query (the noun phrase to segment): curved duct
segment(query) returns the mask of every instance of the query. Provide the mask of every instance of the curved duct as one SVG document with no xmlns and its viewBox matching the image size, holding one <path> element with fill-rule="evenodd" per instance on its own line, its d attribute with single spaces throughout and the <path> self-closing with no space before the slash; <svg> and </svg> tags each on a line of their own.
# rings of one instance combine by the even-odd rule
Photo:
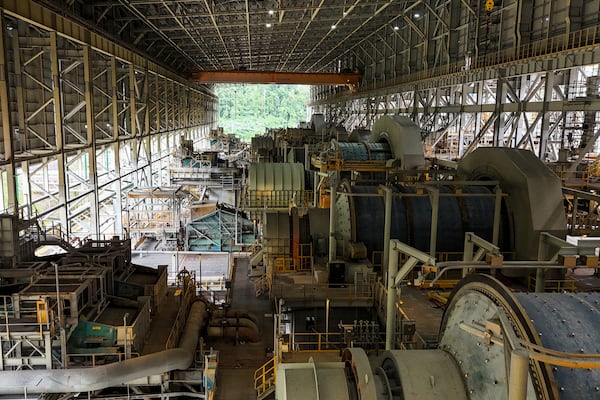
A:
<svg viewBox="0 0 600 400">
<path fill-rule="evenodd" d="M 259 342 L 260 338 L 258 332 L 251 328 L 246 327 L 226 326 L 227 327 L 219 326 L 210 326 L 208 329 L 208 337 L 223 337 L 247 341 L 254 343 Z"/>
<path fill-rule="evenodd" d="M 388 143 L 394 158 L 400 161 L 400 167 L 405 170 L 418 169 L 425 166 L 425 161 L 420 130 L 409 118 L 400 116 L 382 116 L 374 123 L 369 141 L 373 143 Z"/>
<path fill-rule="evenodd" d="M 192 304 L 184 331 L 178 348 L 171 349 L 115 363 L 89 368 L 5 371 L 0 372 L 0 386 L 4 394 L 43 393 L 68 393 L 93 391 L 115 386 L 123 385 L 138 379 L 171 371 L 187 369 L 192 363 L 201 329 L 207 317 L 206 305 L 199 300 Z"/>
<path fill-rule="evenodd" d="M 238 310 L 230 309 L 226 310 L 222 309 L 213 310 L 211 314 L 213 319 L 216 318 L 228 317 L 235 318 L 245 318 L 250 320 L 258 326 L 258 319 L 255 314 L 243 309 Z"/>
<path fill-rule="evenodd" d="M 371 130 L 356 128 L 351 133 L 348 138 L 349 143 L 350 142 L 366 142 L 368 141 L 371 134 Z"/>
<path fill-rule="evenodd" d="M 536 259 L 540 232 L 547 232 L 564 238 L 566 233 L 566 223 L 560 179 L 540 160 L 531 151 L 518 149 L 500 148 L 478 148 L 460 161 L 458 167 L 458 175 L 465 180 L 498 180 L 503 193 L 509 193 L 505 201 L 508 213 L 511 217 L 514 247 L 517 259 Z"/>
<path fill-rule="evenodd" d="M 230 318 L 224 317 L 219 318 L 215 318 L 211 319 L 210 324 L 211 327 L 216 326 L 221 326 L 224 324 L 227 328 L 227 326 L 232 327 L 239 327 L 248 328 L 254 331 L 258 334 L 259 330 L 258 325 L 249 319 L 243 318 L 236 318 L 234 317 Z"/>
</svg>

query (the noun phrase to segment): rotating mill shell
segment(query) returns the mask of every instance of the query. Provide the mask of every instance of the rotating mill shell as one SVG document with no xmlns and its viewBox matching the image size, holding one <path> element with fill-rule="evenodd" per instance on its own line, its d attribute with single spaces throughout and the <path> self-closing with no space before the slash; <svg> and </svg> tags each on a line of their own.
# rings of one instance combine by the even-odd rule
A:
<svg viewBox="0 0 600 400">
<path fill-rule="evenodd" d="M 451 186 L 441 186 L 436 189 L 440 191 L 436 246 L 437 252 L 460 252 L 464 247 L 464 232 L 473 232 L 488 240 L 492 240 L 495 200 L 489 188 L 481 186 L 464 187 L 457 191 Z M 344 182 L 339 188 L 336 209 L 337 214 L 336 237 L 339 244 L 338 252 L 340 255 L 348 242 L 361 242 L 366 245 L 369 258 L 376 251 L 383 251 L 384 241 L 385 202 L 383 196 L 378 194 L 378 188 L 373 186 L 357 186 Z M 427 253 L 430 249 L 432 210 L 431 195 L 408 186 L 393 187 L 396 195 L 392 196 L 391 239 L 396 239 Z M 507 218 L 503 212 L 501 221 L 500 240 L 502 245 L 508 243 L 509 234 Z"/>
</svg>

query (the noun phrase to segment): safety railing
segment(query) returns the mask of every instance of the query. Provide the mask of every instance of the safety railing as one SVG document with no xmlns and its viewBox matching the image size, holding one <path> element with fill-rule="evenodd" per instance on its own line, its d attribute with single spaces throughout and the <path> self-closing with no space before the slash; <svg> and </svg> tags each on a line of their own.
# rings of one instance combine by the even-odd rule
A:
<svg viewBox="0 0 600 400">
<path fill-rule="evenodd" d="M 244 198 L 242 202 L 245 208 L 262 208 L 266 207 L 275 208 L 288 208 L 293 204 L 298 207 L 308 207 L 313 201 L 313 190 L 249 190 L 244 194 Z"/>
<path fill-rule="evenodd" d="M 561 292 L 565 291 L 572 292 L 576 291 L 577 287 L 576 286 L 577 281 L 570 279 L 545 279 L 544 282 L 544 292 Z M 536 280 L 535 276 L 528 276 L 528 289 L 532 292 L 535 288 L 536 284 Z"/>
<path fill-rule="evenodd" d="M 13 300 L 11 296 L 0 296 L 0 324 L 3 326 L 3 330 L 0 334 L 0 338 L 4 340 L 10 339 L 12 333 L 17 333 L 31 337 L 41 338 L 45 332 L 54 332 L 54 320 L 53 316 L 56 312 L 56 306 L 54 304 L 49 310 L 45 301 L 41 300 L 29 304 L 25 303 L 19 305 L 18 315 L 15 314 L 15 308 L 13 304 Z"/>
<path fill-rule="evenodd" d="M 267 254 L 267 259 L 273 258 L 273 268 L 276 273 L 285 273 L 296 272 L 311 271 L 313 267 L 312 243 L 307 243 L 299 244 L 296 258 L 291 257 L 285 252 L 289 247 L 289 240 L 285 240 L 274 245 L 271 244 L 273 240 L 268 240 L 268 244 L 264 247 Z M 268 251 L 277 251 L 276 255 Z"/>
<path fill-rule="evenodd" d="M 174 323 L 170 333 L 166 341 L 165 345 L 165 349 L 169 349 L 177 347 L 177 344 L 184 327 L 187 320 L 188 312 L 191 304 L 191 300 L 195 295 L 195 283 L 189 286 L 187 291 L 183 294 L 182 303 L 181 301 L 182 306 L 180 307 L 178 312 Z"/>
<path fill-rule="evenodd" d="M 257 393 L 257 397 L 261 398 L 270 390 L 275 387 L 276 381 L 276 375 L 277 361 L 276 357 L 273 357 L 256 370 L 254 374 L 254 383 L 255 389 Z"/>
<path fill-rule="evenodd" d="M 115 351 L 113 352 L 85 353 L 67 353 L 66 367 L 72 367 L 74 366 L 90 368 L 102 365 L 118 362 L 125 360 L 125 353 Z M 131 352 L 128 358 L 134 358 L 139 357 L 140 354 L 136 352 Z"/>
<path fill-rule="evenodd" d="M 595 213 L 589 213 L 580 211 L 574 215 L 570 216 L 568 220 L 567 226 L 571 235 L 586 235 L 595 234 L 600 231 L 600 216 Z"/>
<path fill-rule="evenodd" d="M 135 349 L 141 349 L 143 345 L 146 335 L 150 328 L 151 321 L 150 314 L 150 297 L 146 295 L 144 304 L 142 308 L 138 313 L 134 322 L 129 325 L 124 327 L 123 331 L 124 333 L 123 338 L 128 348 L 131 346 Z M 143 299 L 143 296 L 137 300 Z"/>
<path fill-rule="evenodd" d="M 206 276 L 202 277 L 201 281 L 198 282 L 197 285 L 198 290 L 215 291 L 222 291 L 226 289 L 228 279 L 223 275 L 219 276 Z"/>
<path fill-rule="evenodd" d="M 383 251 L 373 251 L 371 257 L 371 261 L 373 268 L 374 272 L 375 271 L 381 270 L 383 266 L 384 262 L 383 257 Z"/>
<path fill-rule="evenodd" d="M 547 163 L 548 167 L 558 176 L 561 181 L 562 185 L 566 187 L 577 188 L 585 188 L 591 182 L 590 170 L 591 166 L 583 170 L 570 171 L 570 164 L 554 163 Z"/>
<path fill-rule="evenodd" d="M 282 283 L 277 278 L 277 274 L 274 274 L 270 283 L 271 288 L 270 293 L 271 297 L 280 298 L 292 301 L 308 301 L 329 299 L 342 302 L 346 301 L 355 304 L 362 303 L 366 306 L 372 304 L 374 298 L 372 289 L 369 295 L 360 295 L 365 292 L 363 284 L 320 284 L 316 283 L 298 284 L 290 284 L 286 282 Z"/>
<path fill-rule="evenodd" d="M 291 348 L 293 352 L 336 352 L 345 347 L 344 337 L 341 333 L 335 332 L 324 333 L 322 332 L 311 332 L 309 333 L 294 333 L 290 339 L 292 344 Z"/>
<path fill-rule="evenodd" d="M 275 272 L 278 273 L 285 273 L 296 272 L 295 263 L 294 264 L 294 259 L 290 257 L 277 257 L 274 261 Z"/>
<path fill-rule="evenodd" d="M 311 271 L 312 267 L 312 257 L 308 256 L 301 256 L 296 260 L 290 257 L 276 257 L 274 261 L 275 273 L 285 273 L 298 272 Z"/>
</svg>

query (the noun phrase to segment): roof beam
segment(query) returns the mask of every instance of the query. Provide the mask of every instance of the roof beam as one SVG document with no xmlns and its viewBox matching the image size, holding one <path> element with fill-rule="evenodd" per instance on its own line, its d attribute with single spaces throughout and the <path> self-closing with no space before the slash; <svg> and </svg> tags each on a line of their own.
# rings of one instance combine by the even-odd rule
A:
<svg viewBox="0 0 600 400">
<path fill-rule="evenodd" d="M 285 72 L 263 71 L 241 71 L 201 71 L 191 74 L 191 79 L 203 83 L 245 83 L 268 84 L 293 84 L 316 85 L 358 85 L 360 78 L 360 74 L 354 73 L 307 73 Z"/>
</svg>

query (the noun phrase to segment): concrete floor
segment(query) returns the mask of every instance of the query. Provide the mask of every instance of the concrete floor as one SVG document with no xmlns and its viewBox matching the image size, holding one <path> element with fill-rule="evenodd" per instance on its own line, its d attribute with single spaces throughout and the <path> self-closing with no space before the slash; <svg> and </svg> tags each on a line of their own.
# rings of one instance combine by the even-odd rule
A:
<svg viewBox="0 0 600 400">
<path fill-rule="evenodd" d="M 272 357 L 273 339 L 273 307 L 267 297 L 256 298 L 254 286 L 248 275 L 248 258 L 236 258 L 234 267 L 231 294 L 231 310 L 238 310 L 244 309 L 252 313 L 257 317 L 261 340 L 256 343 L 235 343 L 232 339 L 222 338 L 209 338 L 208 346 L 219 350 L 219 364 L 217 376 L 217 383 L 216 400 L 251 399 L 256 399 L 256 392 L 254 388 L 254 371 L 261 366 Z"/>
<path fill-rule="evenodd" d="M 401 304 L 401 309 L 409 319 L 416 321 L 416 332 L 427 342 L 437 342 L 439 330 L 443 314 L 443 309 L 428 299 L 428 291 L 423 289 L 418 289 L 413 286 L 402 287 L 400 298 Z"/>
</svg>

